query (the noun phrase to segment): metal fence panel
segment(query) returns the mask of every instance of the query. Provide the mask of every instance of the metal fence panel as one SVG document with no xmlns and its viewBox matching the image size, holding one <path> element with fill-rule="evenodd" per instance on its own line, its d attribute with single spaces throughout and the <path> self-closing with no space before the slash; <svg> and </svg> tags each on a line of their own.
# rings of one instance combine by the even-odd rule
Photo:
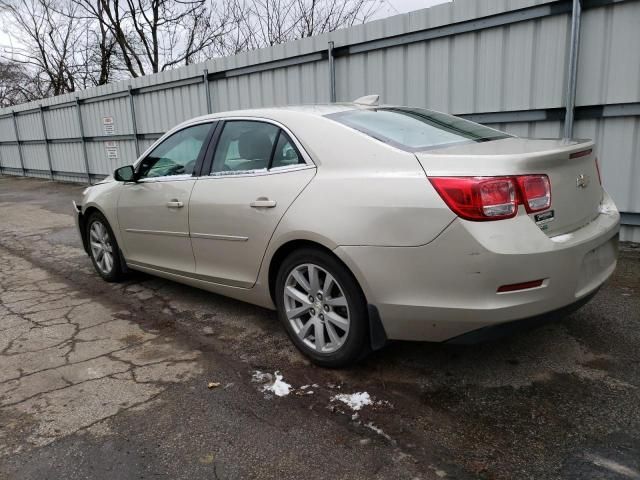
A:
<svg viewBox="0 0 640 480">
<path fill-rule="evenodd" d="M 78 142 L 74 143 L 54 143 L 50 144 L 50 149 L 52 165 L 54 171 L 63 172 L 75 172 L 84 174 L 85 170 L 83 157 L 82 144 Z M 81 177 L 74 177 L 76 181 L 82 181 Z"/>
<path fill-rule="evenodd" d="M 157 133 L 164 132 L 181 122 L 207 113 L 205 91 L 201 82 L 193 85 L 139 94 L 135 98 L 135 104 L 138 133 Z"/>
<path fill-rule="evenodd" d="M 16 168 L 19 169 L 21 168 L 18 146 L 16 145 L 0 145 L 0 158 L 2 162 L 2 167 Z"/>
<path fill-rule="evenodd" d="M 44 136 L 42 129 L 42 125 L 39 111 L 25 114 L 16 115 L 16 121 L 20 140 L 42 140 Z"/>
<path fill-rule="evenodd" d="M 584 120 L 576 122 L 576 136 L 595 139 L 597 143 L 597 152 L 604 186 L 612 195 L 619 209 L 626 212 L 640 212 L 640 194 L 638 186 L 638 180 L 640 176 L 640 117 L 618 117 L 612 118 L 589 120 Z"/>
<path fill-rule="evenodd" d="M 16 140 L 13 128 L 13 119 L 9 116 L 0 118 L 0 142 L 16 141 Z"/>
<path fill-rule="evenodd" d="M 129 101 L 127 97 L 118 98 L 92 102 L 82 103 L 81 110 L 85 135 L 89 137 L 94 137 L 108 135 L 120 135 L 133 133 L 133 129 L 131 119 L 131 114 L 129 106 Z"/>
<path fill-rule="evenodd" d="M 110 175 L 117 167 L 128 164 L 132 164 L 136 160 L 135 143 L 132 139 L 115 141 L 117 158 L 110 158 L 107 154 L 107 145 L 108 141 L 95 141 L 87 143 L 87 150 L 90 173 L 97 175 Z"/>
<path fill-rule="evenodd" d="M 640 2 L 627 2 L 622 4 L 609 6 L 585 11 L 582 19 L 581 52 L 579 57 L 577 105 L 608 104 L 640 101 Z"/>
<path fill-rule="evenodd" d="M 59 108 L 50 109 L 44 111 L 44 115 L 48 137 L 51 139 L 59 139 L 76 138 L 80 136 L 79 127 L 77 121 L 77 114 L 75 110 L 76 106 L 72 105 Z"/>
<path fill-rule="evenodd" d="M 24 166 L 26 170 L 43 170 L 48 172 L 48 165 L 46 153 L 46 144 L 26 144 L 22 146 Z M 32 175 L 30 171 L 28 175 Z M 46 176 L 48 176 L 47 172 Z"/>
</svg>

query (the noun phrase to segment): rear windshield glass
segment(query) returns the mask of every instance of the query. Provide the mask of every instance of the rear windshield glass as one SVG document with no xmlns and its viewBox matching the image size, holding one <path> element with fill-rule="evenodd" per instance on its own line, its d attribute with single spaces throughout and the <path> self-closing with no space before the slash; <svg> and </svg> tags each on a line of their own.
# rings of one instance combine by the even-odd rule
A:
<svg viewBox="0 0 640 480">
<path fill-rule="evenodd" d="M 509 137 L 506 133 L 454 116 L 422 109 L 389 107 L 374 109 L 356 109 L 327 115 L 327 117 L 353 128 L 381 141 L 402 149 L 410 151 L 418 151 L 468 143 L 489 141 Z"/>
</svg>

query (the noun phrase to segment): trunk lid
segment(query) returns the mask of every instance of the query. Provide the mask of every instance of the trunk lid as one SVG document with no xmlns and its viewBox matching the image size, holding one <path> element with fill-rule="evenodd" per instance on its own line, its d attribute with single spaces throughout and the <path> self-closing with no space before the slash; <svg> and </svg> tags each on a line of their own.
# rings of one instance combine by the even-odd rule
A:
<svg viewBox="0 0 640 480">
<path fill-rule="evenodd" d="M 589 140 L 561 139 L 528 139 L 515 137 L 486 142 L 461 145 L 429 151 L 416 152 L 416 156 L 428 176 L 502 176 L 532 174 L 548 174 L 551 186 L 551 209 L 529 215 L 547 235 L 552 236 L 570 232 L 584 226 L 598 216 L 603 194 L 598 175 L 593 142 Z M 592 152 L 571 158 L 575 154 L 589 150 Z M 522 213 L 525 207 L 519 206 Z"/>
</svg>

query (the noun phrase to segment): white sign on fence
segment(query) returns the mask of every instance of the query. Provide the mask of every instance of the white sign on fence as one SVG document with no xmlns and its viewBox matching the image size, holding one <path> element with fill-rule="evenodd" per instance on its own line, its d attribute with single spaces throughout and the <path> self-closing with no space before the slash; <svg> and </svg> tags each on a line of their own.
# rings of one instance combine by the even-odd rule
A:
<svg viewBox="0 0 640 480">
<path fill-rule="evenodd" d="M 103 128 L 104 135 L 113 135 L 115 131 L 115 129 L 114 120 L 112 116 L 106 116 L 102 118 Z"/>
<path fill-rule="evenodd" d="M 119 158 L 118 145 L 116 141 L 106 141 L 105 143 L 104 141 L 107 158 L 111 160 L 116 160 Z"/>
</svg>

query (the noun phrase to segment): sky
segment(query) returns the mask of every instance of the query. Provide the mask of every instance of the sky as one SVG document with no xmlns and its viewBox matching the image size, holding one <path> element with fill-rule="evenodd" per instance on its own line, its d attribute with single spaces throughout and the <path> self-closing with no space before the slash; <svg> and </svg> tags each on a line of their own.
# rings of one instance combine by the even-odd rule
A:
<svg viewBox="0 0 640 480">
<path fill-rule="evenodd" d="M 385 18 L 393 15 L 430 7 L 435 5 L 449 2 L 450 0 L 383 0 L 383 4 L 375 17 L 376 19 L 381 18 Z"/>
<path fill-rule="evenodd" d="M 372 19 L 379 19 L 424 8 L 427 8 L 439 4 L 450 2 L 451 0 L 381 0 L 381 6 Z M 8 46 L 10 43 L 10 38 L 8 32 L 0 25 L 0 48 Z"/>
</svg>

